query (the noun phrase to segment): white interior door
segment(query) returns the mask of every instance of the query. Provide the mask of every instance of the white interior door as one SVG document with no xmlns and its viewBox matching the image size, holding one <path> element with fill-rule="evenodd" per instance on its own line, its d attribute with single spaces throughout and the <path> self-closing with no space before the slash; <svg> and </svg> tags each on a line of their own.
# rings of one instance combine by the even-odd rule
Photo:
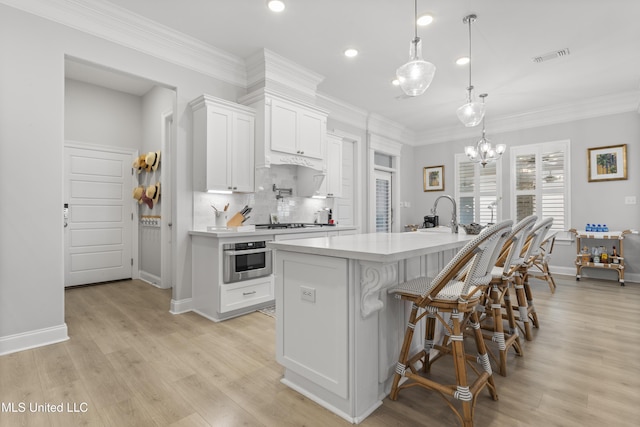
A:
<svg viewBox="0 0 640 427">
<path fill-rule="evenodd" d="M 64 202 L 68 207 L 68 214 L 65 223 L 64 241 L 65 249 L 65 286 L 70 286 L 131 278 L 133 269 L 133 220 L 134 200 L 131 194 L 134 184 L 131 167 L 135 154 L 104 150 L 92 147 L 82 148 L 75 146 L 65 145 L 64 159 L 65 163 Z"/>
<path fill-rule="evenodd" d="M 393 219 L 392 202 L 392 173 L 387 171 L 379 170 L 375 170 L 374 176 L 375 178 L 375 232 L 391 232 L 392 230 Z"/>
</svg>

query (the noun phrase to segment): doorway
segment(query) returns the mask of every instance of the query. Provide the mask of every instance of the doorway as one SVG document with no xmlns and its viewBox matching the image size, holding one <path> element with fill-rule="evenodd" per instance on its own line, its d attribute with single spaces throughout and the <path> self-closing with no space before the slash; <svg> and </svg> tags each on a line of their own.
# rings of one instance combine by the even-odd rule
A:
<svg viewBox="0 0 640 427">
<path fill-rule="evenodd" d="M 120 277 L 106 280 L 117 280 L 121 278 L 141 278 L 157 287 L 172 288 L 171 220 L 172 216 L 172 146 L 176 132 L 173 116 L 176 106 L 176 88 L 77 58 L 65 56 L 65 140 L 74 142 L 77 149 L 93 150 L 99 153 L 110 152 L 124 154 L 127 160 L 122 162 L 124 173 L 120 190 L 125 206 L 129 206 L 129 210 L 121 212 L 122 217 L 129 220 L 128 228 L 120 230 L 131 240 L 130 250 L 120 253 L 121 267 L 129 273 Z M 73 277 L 78 261 L 74 251 L 79 250 L 74 246 L 78 233 L 65 231 L 65 266 Z M 78 227 L 72 220 L 77 218 L 78 210 L 68 199 L 75 176 L 66 177 L 71 171 L 72 161 L 65 165 L 65 186 L 69 188 L 69 193 L 65 193 L 64 203 L 68 203 L 72 224 L 66 227 Z M 101 268 L 100 261 L 113 266 L 117 257 L 115 253 L 101 253 L 95 255 L 94 264 Z M 133 171 L 131 165 L 143 162 L 151 155 L 158 161 L 153 164 Z M 106 213 L 95 209 L 86 213 L 85 222 L 93 222 L 91 215 Z M 137 204 L 134 196 L 152 194 L 150 201 L 141 199 Z M 95 282 L 97 278 L 83 278 L 84 283 Z M 67 284 L 80 284 L 81 280 L 68 280 Z M 115 231 L 111 231 L 111 241 L 116 241 Z M 91 270 L 93 265 L 82 266 Z M 93 232 L 94 239 L 98 239 L 97 233 Z M 110 261 L 108 255 L 114 258 Z"/>
</svg>

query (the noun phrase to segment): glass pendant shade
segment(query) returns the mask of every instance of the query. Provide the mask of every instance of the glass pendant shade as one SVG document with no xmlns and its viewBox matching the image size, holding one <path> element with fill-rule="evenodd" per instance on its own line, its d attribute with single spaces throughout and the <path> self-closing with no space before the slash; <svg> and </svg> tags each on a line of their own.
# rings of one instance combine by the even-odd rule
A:
<svg viewBox="0 0 640 427">
<path fill-rule="evenodd" d="M 472 127 L 476 126 L 481 123 L 485 113 L 486 107 L 484 103 L 476 102 L 471 101 L 473 100 L 469 96 L 468 102 L 457 109 L 457 115 L 460 121 L 463 123 L 465 127 Z"/>
<path fill-rule="evenodd" d="M 423 94 L 430 85 L 435 75 L 436 67 L 431 63 L 423 60 L 421 56 L 421 41 L 418 36 L 411 42 L 410 53 L 411 60 L 397 69 L 396 74 L 399 84 L 406 95 L 411 96 L 418 96 Z"/>
<path fill-rule="evenodd" d="M 472 94 L 473 87 L 471 83 L 471 25 L 478 17 L 473 14 L 467 16 L 463 19 L 463 23 L 468 24 L 469 34 L 469 60 L 468 64 L 469 70 L 469 84 L 467 89 L 468 93 L 467 102 L 457 109 L 457 115 L 459 119 L 465 127 L 473 127 L 479 125 L 482 121 L 486 111 L 485 104 L 473 101 Z"/>
</svg>

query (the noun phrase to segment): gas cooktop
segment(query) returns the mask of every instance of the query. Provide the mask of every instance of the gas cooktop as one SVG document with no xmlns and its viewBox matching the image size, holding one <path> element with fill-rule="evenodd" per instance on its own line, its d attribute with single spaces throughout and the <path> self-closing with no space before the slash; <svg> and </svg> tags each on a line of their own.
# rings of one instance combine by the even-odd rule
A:
<svg viewBox="0 0 640 427">
<path fill-rule="evenodd" d="M 273 224 L 256 224 L 255 227 L 259 229 L 285 229 L 300 228 L 317 227 L 330 226 L 334 226 L 334 224 L 329 224 L 307 223 L 277 223 Z"/>
</svg>

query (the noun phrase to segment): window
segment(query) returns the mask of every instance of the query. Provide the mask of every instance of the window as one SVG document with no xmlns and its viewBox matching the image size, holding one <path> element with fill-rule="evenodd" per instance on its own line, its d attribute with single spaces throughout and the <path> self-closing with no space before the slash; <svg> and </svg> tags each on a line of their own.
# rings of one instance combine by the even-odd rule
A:
<svg viewBox="0 0 640 427">
<path fill-rule="evenodd" d="M 376 209 L 375 226 L 376 232 L 391 232 L 392 217 L 391 198 L 392 197 L 391 193 L 392 189 L 391 182 L 392 176 L 390 172 L 377 170 L 375 172 Z"/>
<path fill-rule="evenodd" d="M 511 147 L 510 152 L 511 178 L 512 185 L 511 190 L 511 212 L 515 214 L 514 221 L 518 221 L 529 215 L 534 214 L 541 218 L 554 217 L 552 230 L 563 231 L 567 229 L 570 220 L 569 177 L 569 141 L 562 141 Z"/>
<path fill-rule="evenodd" d="M 501 175 L 501 159 L 496 162 L 490 162 L 484 167 L 477 163 L 469 161 L 464 154 L 457 154 L 455 158 L 456 166 L 456 179 L 455 196 L 458 206 L 459 222 L 465 224 L 475 223 L 484 224 L 497 222 L 501 216 L 501 210 L 498 202 L 502 197 L 500 181 L 496 178 Z"/>
</svg>

